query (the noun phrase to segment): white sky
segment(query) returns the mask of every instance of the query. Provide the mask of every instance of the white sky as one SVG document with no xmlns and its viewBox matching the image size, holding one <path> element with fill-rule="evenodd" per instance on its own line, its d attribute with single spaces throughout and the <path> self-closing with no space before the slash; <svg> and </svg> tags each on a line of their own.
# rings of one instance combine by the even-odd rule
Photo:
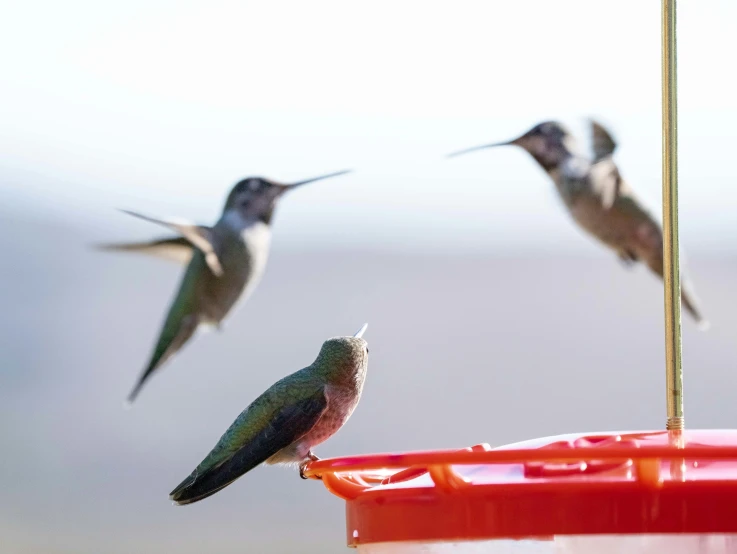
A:
<svg viewBox="0 0 737 554">
<path fill-rule="evenodd" d="M 451 150 L 514 137 L 542 119 L 559 119 L 583 133 L 583 118 L 592 114 L 611 126 L 620 145 L 616 157 L 627 180 L 660 210 L 660 2 L 656 0 L 459 1 L 285 2 L 130 0 L 125 2 L 4 0 L 0 22 L 0 192 L 5 210 L 109 224 L 115 235 L 148 236 L 161 231 L 113 211 L 124 206 L 161 216 L 176 215 L 208 223 L 215 220 L 229 187 L 249 174 L 292 181 L 352 167 L 357 173 L 306 187 L 285 200 L 277 213 L 276 230 L 281 240 L 292 244 L 358 241 L 414 247 L 446 245 L 515 247 L 532 242 L 594 252 L 598 247 L 580 235 L 557 202 L 552 186 L 527 156 L 510 147 L 448 160 L 442 156 Z M 679 3 L 679 95 L 682 241 L 687 249 L 734 249 L 737 244 L 737 91 L 734 62 L 737 51 L 737 1 L 702 0 Z"/>
</svg>

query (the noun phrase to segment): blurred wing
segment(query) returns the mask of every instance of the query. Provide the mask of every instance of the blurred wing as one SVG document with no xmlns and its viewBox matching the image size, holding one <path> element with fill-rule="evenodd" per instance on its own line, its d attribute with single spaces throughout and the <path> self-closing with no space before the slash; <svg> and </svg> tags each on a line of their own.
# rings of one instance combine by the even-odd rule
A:
<svg viewBox="0 0 737 554">
<path fill-rule="evenodd" d="M 594 163 L 608 156 L 611 156 L 616 148 L 616 143 L 604 126 L 592 119 L 590 121 L 592 136 L 593 159 Z"/>
<path fill-rule="evenodd" d="M 222 276 L 223 270 L 213 245 L 213 234 L 211 228 L 192 224 L 184 221 L 166 220 L 158 219 L 147 216 L 128 210 L 120 210 L 133 216 L 168 228 L 177 232 L 185 238 L 195 247 L 202 251 L 205 256 L 205 260 L 213 273 L 218 276 Z"/>
<path fill-rule="evenodd" d="M 191 259 L 193 247 L 191 242 L 187 239 L 183 237 L 174 237 L 176 238 L 161 239 L 147 242 L 129 243 L 112 243 L 96 245 L 96 248 L 107 251 L 134 252 L 153 256 L 184 264 L 188 263 Z"/>
<path fill-rule="evenodd" d="M 194 472 L 170 493 L 170 498 L 180 505 L 189 504 L 211 496 L 301 437 L 313 428 L 327 408 L 327 399 L 322 389 L 310 397 L 291 403 L 280 410 L 273 416 L 267 425 L 253 435 L 247 443 L 234 451 L 226 446 L 223 449 L 223 443 L 232 440 L 236 426 L 246 425 L 250 423 L 247 417 L 242 421 L 236 421 L 221 439 L 213 451 Z M 218 451 L 223 453 L 218 457 Z"/>
<path fill-rule="evenodd" d="M 607 171 L 602 175 L 599 181 L 600 194 L 603 207 L 607 210 L 611 209 L 617 199 L 622 191 L 622 179 L 618 169 L 612 160 L 606 160 L 599 163 L 608 165 Z"/>
</svg>

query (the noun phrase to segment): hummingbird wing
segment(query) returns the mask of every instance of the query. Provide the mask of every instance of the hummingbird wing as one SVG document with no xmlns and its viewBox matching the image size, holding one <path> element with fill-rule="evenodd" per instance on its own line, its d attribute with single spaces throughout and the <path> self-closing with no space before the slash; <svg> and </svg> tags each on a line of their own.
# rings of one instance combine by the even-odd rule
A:
<svg viewBox="0 0 737 554">
<path fill-rule="evenodd" d="M 187 263 L 191 260 L 193 247 L 192 243 L 187 239 L 183 237 L 175 237 L 173 238 L 164 238 L 147 242 L 127 243 L 108 243 L 95 245 L 97 249 L 105 251 L 136 252 L 154 256 L 183 264 Z M 209 228 L 201 227 L 204 230 Z"/>
<path fill-rule="evenodd" d="M 203 252 L 206 262 L 214 274 L 222 277 L 223 271 L 221 264 L 214 247 L 214 240 L 212 229 L 208 227 L 200 226 L 185 221 L 165 220 L 153 218 L 139 213 L 128 210 L 120 210 L 133 216 L 171 229 L 179 233 L 197 248 Z"/>
<path fill-rule="evenodd" d="M 603 207 L 607 210 L 611 209 L 620 193 L 622 185 L 622 179 L 617 166 L 612 158 L 613 153 L 617 146 L 615 141 L 605 127 L 593 119 L 590 119 L 593 155 L 592 166 L 592 173 L 596 174 L 595 183 L 601 198 Z"/>
<path fill-rule="evenodd" d="M 596 163 L 604 158 L 612 155 L 617 146 L 615 141 L 605 127 L 593 119 L 590 119 L 590 123 L 592 136 L 593 162 Z"/>
<path fill-rule="evenodd" d="M 621 193 L 623 182 L 616 164 L 610 159 L 599 161 L 596 166 L 602 166 L 606 168 L 605 172 L 601 174 L 601 178 L 597 180 L 597 186 L 601 195 L 602 205 L 606 210 L 610 210 Z"/>
<path fill-rule="evenodd" d="M 170 493 L 170 498 L 180 505 L 190 504 L 211 496 L 269 458 L 298 440 L 314 427 L 327 409 L 328 401 L 322 387 L 311 395 L 296 401 L 292 400 L 274 411 L 275 391 L 280 390 L 282 394 L 288 394 L 288 389 L 278 389 L 274 386 L 250 405 L 236 420 L 226 432 L 212 451 L 192 473 Z"/>
</svg>

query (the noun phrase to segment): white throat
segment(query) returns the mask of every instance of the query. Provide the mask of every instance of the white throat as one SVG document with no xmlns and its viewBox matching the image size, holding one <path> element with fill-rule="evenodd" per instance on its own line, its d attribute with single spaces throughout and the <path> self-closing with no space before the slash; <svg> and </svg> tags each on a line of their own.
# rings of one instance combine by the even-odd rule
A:
<svg viewBox="0 0 737 554">
<path fill-rule="evenodd" d="M 224 213 L 221 219 L 223 225 L 233 232 L 240 234 L 247 229 L 257 224 L 265 225 L 258 217 L 252 216 L 245 216 L 237 210 L 231 209 Z"/>
<path fill-rule="evenodd" d="M 243 241 L 254 265 L 254 271 L 259 275 L 263 272 L 268 256 L 271 238 L 271 230 L 270 226 L 257 217 L 245 217 L 236 210 L 230 210 L 223 215 L 219 224 L 229 232 L 238 235 Z M 255 278 L 254 282 L 259 280 Z"/>
</svg>

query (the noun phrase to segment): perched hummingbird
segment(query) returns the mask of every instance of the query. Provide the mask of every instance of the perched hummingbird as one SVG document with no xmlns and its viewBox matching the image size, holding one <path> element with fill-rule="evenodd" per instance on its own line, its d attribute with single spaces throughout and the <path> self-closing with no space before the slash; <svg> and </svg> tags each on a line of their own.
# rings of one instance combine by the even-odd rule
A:
<svg viewBox="0 0 737 554">
<path fill-rule="evenodd" d="M 270 225 L 277 200 L 286 192 L 308 183 L 348 173 L 343 171 L 287 185 L 257 177 L 247 178 L 237 183 L 228 195 L 221 217 L 213 227 L 199 226 L 188 222 L 156 219 L 128 211 L 126 213 L 167 227 L 179 233 L 180 237 L 166 238 L 146 243 L 102 245 L 105 250 L 134 251 L 155 255 L 188 263 L 178 292 L 170 308 L 151 358 L 128 398 L 128 404 L 134 400 L 149 377 L 181 348 L 193 335 L 201 324 L 218 327 L 240 297 L 247 298 L 259 282 L 266 265 L 270 247 L 271 232 Z"/>
<path fill-rule="evenodd" d="M 481 149 L 515 144 L 529 153 L 553 181 L 562 200 L 574 220 L 587 232 L 615 251 L 627 267 L 641 260 L 658 276 L 663 277 L 663 235 L 661 223 L 643 206 L 627 183 L 621 176 L 613 158 L 616 143 L 606 129 L 594 120 L 590 120 L 593 156 L 589 158 L 579 153 L 575 139 L 562 125 L 554 121 L 540 123 L 521 136 L 510 141 L 479 146 L 453 153 L 450 157 Z M 703 317 L 691 285 L 682 271 L 681 282 L 682 304 L 703 330 L 710 325 Z"/>
<path fill-rule="evenodd" d="M 194 503 L 214 494 L 260 464 L 299 464 L 300 475 L 303 479 L 306 463 L 319 459 L 311 450 L 332 436 L 346 423 L 360 400 L 368 365 L 368 346 L 362 336 L 369 324 L 365 324 L 354 336 L 333 338 L 324 342 L 316 359 L 312 364 L 278 381 L 249 405 L 237 418 L 206 457 L 185 480 L 170 493 L 170 498 L 178 505 Z"/>
</svg>

